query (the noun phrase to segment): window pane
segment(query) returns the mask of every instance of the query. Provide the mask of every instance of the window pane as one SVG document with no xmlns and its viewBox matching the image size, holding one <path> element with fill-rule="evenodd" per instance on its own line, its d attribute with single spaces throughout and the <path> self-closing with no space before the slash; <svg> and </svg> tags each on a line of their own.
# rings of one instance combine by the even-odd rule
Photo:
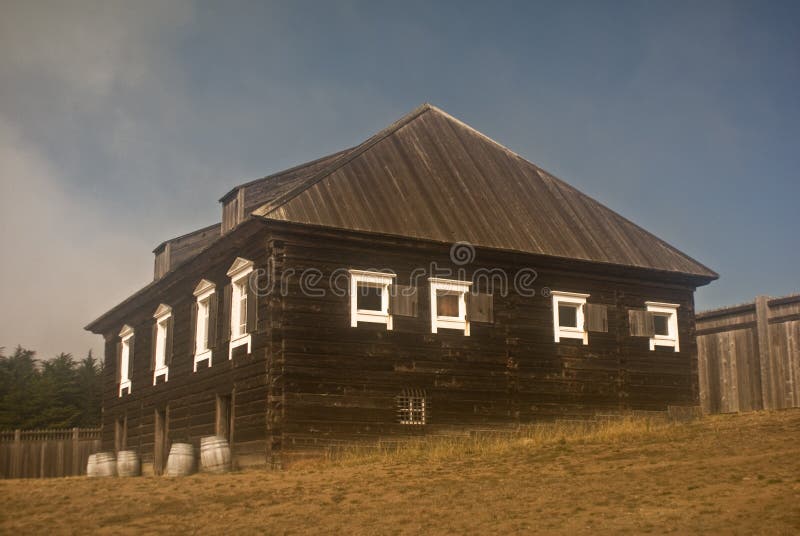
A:
<svg viewBox="0 0 800 536">
<path fill-rule="evenodd" d="M 563 304 L 559 303 L 559 327 L 570 327 L 577 328 L 577 305 Z"/>
<path fill-rule="evenodd" d="M 121 381 L 128 380 L 129 356 L 129 341 L 127 340 L 122 342 L 122 350 L 120 362 L 120 375 Z"/>
<path fill-rule="evenodd" d="M 669 336 L 669 328 L 668 323 L 669 319 L 669 315 L 659 314 L 653 315 L 654 332 L 656 335 Z"/>
<path fill-rule="evenodd" d="M 382 288 L 363 285 L 359 285 L 357 293 L 357 308 L 363 310 L 378 311 L 382 311 Z"/>
<path fill-rule="evenodd" d="M 240 300 L 239 315 L 239 329 L 238 334 L 241 335 L 245 334 L 247 330 L 247 290 L 245 284 L 240 284 L 239 287 Z"/>
<path fill-rule="evenodd" d="M 459 317 L 459 303 L 460 295 L 456 294 L 441 293 L 437 295 L 437 316 L 442 316 Z"/>
</svg>

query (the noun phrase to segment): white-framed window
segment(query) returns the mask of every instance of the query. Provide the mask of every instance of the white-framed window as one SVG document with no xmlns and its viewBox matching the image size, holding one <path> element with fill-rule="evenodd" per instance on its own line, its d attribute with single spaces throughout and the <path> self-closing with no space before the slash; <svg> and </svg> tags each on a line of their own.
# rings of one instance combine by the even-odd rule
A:
<svg viewBox="0 0 800 536">
<path fill-rule="evenodd" d="M 153 385 L 156 385 L 157 377 L 164 376 L 165 381 L 168 381 L 169 369 L 167 359 L 171 348 L 168 348 L 171 335 L 170 330 L 172 314 L 172 307 L 161 303 L 154 314 L 155 324 L 154 358 Z"/>
<path fill-rule="evenodd" d="M 248 321 L 248 298 L 253 295 L 249 290 L 250 276 L 253 271 L 253 262 L 242 258 L 237 258 L 227 273 L 231 280 L 230 330 L 231 336 L 229 346 L 229 360 L 232 359 L 234 349 L 247 344 L 247 354 L 251 353 L 251 336 L 247 329 Z"/>
<path fill-rule="evenodd" d="M 674 304 L 649 301 L 645 303 L 647 312 L 651 314 L 653 322 L 653 334 L 650 339 L 650 350 L 655 350 L 655 346 L 662 346 L 673 347 L 675 352 L 679 352 L 679 341 L 677 311 L 679 304 Z"/>
<path fill-rule="evenodd" d="M 414 389 L 406 389 L 401 394 L 396 397 L 396 401 L 398 417 L 399 424 L 414 425 L 424 425 L 426 422 L 426 398 L 424 390 Z"/>
<path fill-rule="evenodd" d="M 132 390 L 132 383 L 131 378 L 133 359 L 132 350 L 134 333 L 134 329 L 128 325 L 124 325 L 119 334 L 120 339 L 119 378 L 120 378 L 119 385 L 118 396 L 122 397 L 125 390 L 129 395 Z"/>
<path fill-rule="evenodd" d="M 210 338 L 214 336 L 214 330 L 211 324 L 212 320 L 212 306 L 216 306 L 215 294 L 216 288 L 215 284 L 207 280 L 203 279 L 196 287 L 193 294 L 196 298 L 195 339 L 195 348 L 193 369 L 196 373 L 198 364 L 207 360 L 209 368 L 212 366 L 212 351 L 210 347 Z"/>
<path fill-rule="evenodd" d="M 393 323 L 392 316 L 389 311 L 390 289 L 396 275 L 389 273 L 358 270 L 350 269 L 350 273 L 351 327 L 357 327 L 358 322 L 367 322 L 385 324 L 388 330 L 393 330 Z"/>
<path fill-rule="evenodd" d="M 467 310 L 466 295 L 472 284 L 471 282 L 436 278 L 429 278 L 430 290 L 431 332 L 436 334 L 439 328 L 463 330 L 465 336 L 470 336 L 470 324 L 467 318 Z"/>
<path fill-rule="evenodd" d="M 588 334 L 585 324 L 585 315 L 586 301 L 590 294 L 556 291 L 551 291 L 552 301 L 554 332 L 554 341 L 559 343 L 562 338 L 582 339 L 583 344 L 588 344 Z"/>
</svg>

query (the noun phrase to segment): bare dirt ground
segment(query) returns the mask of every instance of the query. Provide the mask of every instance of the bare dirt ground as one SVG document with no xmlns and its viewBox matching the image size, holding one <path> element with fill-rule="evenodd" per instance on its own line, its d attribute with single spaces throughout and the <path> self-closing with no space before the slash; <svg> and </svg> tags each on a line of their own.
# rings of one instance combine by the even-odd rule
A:
<svg viewBox="0 0 800 536">
<path fill-rule="evenodd" d="M 455 450 L 418 460 L 409 455 L 349 457 L 344 461 L 311 463 L 281 472 L 255 471 L 221 476 L 199 475 L 183 478 L 0 480 L 0 534 L 132 534 L 136 533 L 269 534 L 335 533 L 366 534 L 468 533 L 473 534 L 540 533 L 588 534 L 605 533 L 631 533 L 800 534 L 800 410 L 780 412 L 711 417 L 688 424 L 672 424 L 653 429 L 628 429 L 609 436 L 565 437 L 551 441 L 507 440 L 505 445 Z"/>
</svg>

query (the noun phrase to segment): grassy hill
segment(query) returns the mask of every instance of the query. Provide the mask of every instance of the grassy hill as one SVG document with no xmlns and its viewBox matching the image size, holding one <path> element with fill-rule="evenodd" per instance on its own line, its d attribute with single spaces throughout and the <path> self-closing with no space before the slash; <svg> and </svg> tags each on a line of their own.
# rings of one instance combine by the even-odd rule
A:
<svg viewBox="0 0 800 536">
<path fill-rule="evenodd" d="M 306 463 L 282 472 L 258 471 L 219 476 L 200 475 L 184 478 L 89 479 L 85 478 L 0 481 L 0 533 L 79 533 L 122 534 L 130 533 L 289 534 L 315 533 L 384 534 L 449 533 L 498 534 L 539 532 L 573 534 L 617 533 L 746 533 L 797 534 L 800 530 L 800 410 L 711 417 L 689 423 L 661 423 L 645 420 L 612 422 L 590 427 L 579 424 L 541 425 L 514 437 L 430 439 L 391 450 L 355 449 L 342 453 L 334 460 Z"/>
</svg>

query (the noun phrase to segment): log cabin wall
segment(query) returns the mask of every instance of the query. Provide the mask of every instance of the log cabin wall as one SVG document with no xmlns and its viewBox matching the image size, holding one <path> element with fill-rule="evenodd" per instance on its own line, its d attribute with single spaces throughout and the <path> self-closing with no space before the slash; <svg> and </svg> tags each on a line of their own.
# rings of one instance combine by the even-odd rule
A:
<svg viewBox="0 0 800 536">
<path fill-rule="evenodd" d="M 281 225 L 272 238 L 280 247 L 280 265 L 284 274 L 292 273 L 276 331 L 280 331 L 284 413 L 281 432 L 282 449 L 288 453 L 378 437 L 426 433 L 443 428 L 512 424 L 630 409 L 665 410 L 671 405 L 698 405 L 697 359 L 694 332 L 693 282 L 642 270 L 632 271 L 583 262 L 556 261 L 540 257 L 479 249 L 474 263 L 464 266 L 468 279 L 476 268 L 498 268 L 512 275 L 525 267 L 537 271 L 536 297 L 523 297 L 513 293 L 494 296 L 494 324 L 471 324 L 471 337 L 450 329 L 431 334 L 427 274 L 420 279 L 419 317 L 395 317 L 393 331 L 380 324 L 359 323 L 357 328 L 350 327 L 350 297 L 302 290 L 299 276 L 306 269 L 321 270 L 322 288 L 336 269 L 389 269 L 397 273 L 396 284 L 409 285 L 412 272 L 436 262 L 439 267 L 458 269 L 449 258 L 450 246 L 414 241 Z M 588 302 L 608 305 L 608 333 L 590 333 L 588 346 L 576 339 L 554 343 L 552 300 L 541 296 L 541 288 L 590 294 Z M 630 337 L 627 309 L 643 308 L 645 301 L 678 303 L 680 352 L 667 348 L 650 351 L 648 337 Z M 398 424 L 395 397 L 405 388 L 426 391 L 427 423 L 424 427 Z"/>
<path fill-rule="evenodd" d="M 671 405 L 697 405 L 698 392 L 692 281 L 681 276 L 479 248 L 474 262 L 461 266 L 451 263 L 450 245 L 281 223 L 251 220 L 150 288 L 136 306 L 107 333 L 103 429 L 103 448 L 114 448 L 116 422 L 127 422 L 127 448 L 139 449 L 145 464 L 153 463 L 157 411 L 162 411 L 168 427 L 167 442 L 188 441 L 198 446 L 201 437 L 215 433 L 217 396 L 231 396 L 234 455 L 241 465 L 270 463 L 279 466 L 282 454 L 306 452 L 354 441 L 428 433 L 444 429 L 512 424 L 633 409 L 664 410 Z M 409 285 L 414 270 L 429 270 L 432 262 L 441 268 L 464 269 L 466 278 L 472 278 L 476 269 L 498 269 L 511 277 L 523 269 L 535 269 L 534 297 L 495 291 L 493 324 L 471 323 L 471 337 L 450 329 L 431 334 L 427 273 L 419 279 L 419 316 L 395 317 L 393 331 L 375 323 L 350 327 L 350 297 L 325 291 L 330 274 L 351 268 L 394 270 L 399 285 Z M 224 314 L 218 314 L 218 342 L 211 367 L 192 372 L 190 316 L 195 285 L 203 278 L 214 282 L 219 293 L 229 281 L 226 273 L 237 256 L 253 260 L 256 268 L 266 268 L 276 285 L 272 293 L 259 297 L 257 330 L 249 356 L 236 354 L 229 362 L 227 345 L 222 340 Z M 552 299 L 541 296 L 543 288 L 589 294 L 588 303 L 608 306 L 608 333 L 589 333 L 588 346 L 577 340 L 553 341 Z M 646 301 L 678 303 L 680 353 L 669 348 L 649 350 L 649 338 L 629 336 L 628 309 L 641 309 Z M 152 314 L 161 302 L 171 306 L 174 319 L 174 354 L 167 382 L 153 386 L 150 367 Z M 114 361 L 119 330 L 125 323 L 135 328 L 132 394 L 118 397 Z M 395 398 L 405 389 L 425 391 L 428 421 L 425 426 L 399 425 Z M 305 280 L 301 289 L 302 274 L 309 268 L 319 271 L 319 279 Z M 488 280 L 479 280 L 477 290 L 488 291 Z"/>
<path fill-rule="evenodd" d="M 195 301 L 193 289 L 202 278 L 215 282 L 217 292 L 221 293 L 230 280 L 226 273 L 237 256 L 254 261 L 256 269 L 267 264 L 268 246 L 264 226 L 259 226 L 258 230 L 214 245 L 201 255 L 149 289 L 150 296 L 126 315 L 120 324 L 106 334 L 105 355 L 104 405 L 102 442 L 105 449 L 112 450 L 115 445 L 115 422 L 127 419 L 127 448 L 139 450 L 145 465 L 153 464 L 156 411 L 166 411 L 167 433 L 166 451 L 172 441 L 189 441 L 197 447 L 202 436 L 215 434 L 217 396 L 230 396 L 233 436 L 231 440 L 233 452 L 240 465 L 263 464 L 271 445 L 268 441 L 265 404 L 269 391 L 267 380 L 267 356 L 270 351 L 270 311 L 265 297 L 258 302 L 258 325 L 253 337 L 251 355 L 245 355 L 244 348 L 234 349 L 233 360 L 228 360 L 228 346 L 223 335 L 223 314 L 217 316 L 217 343 L 212 355 L 212 368 L 201 362 L 197 372 L 193 372 L 191 309 Z M 173 352 L 168 381 L 153 386 L 153 373 L 150 367 L 152 338 L 153 313 L 160 303 L 171 305 L 174 319 Z M 119 397 L 115 356 L 119 330 L 124 323 L 135 328 L 132 386 L 132 392 Z"/>
</svg>

